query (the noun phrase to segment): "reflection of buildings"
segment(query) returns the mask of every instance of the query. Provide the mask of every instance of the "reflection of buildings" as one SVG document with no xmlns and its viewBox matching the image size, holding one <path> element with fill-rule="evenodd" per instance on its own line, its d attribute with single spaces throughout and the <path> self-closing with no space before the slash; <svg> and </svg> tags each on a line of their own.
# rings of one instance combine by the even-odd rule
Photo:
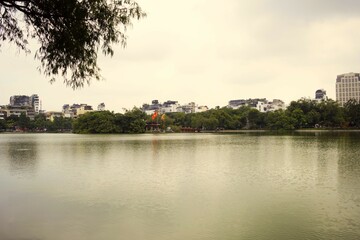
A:
<svg viewBox="0 0 360 240">
<path fill-rule="evenodd" d="M 360 189 L 360 163 L 359 159 L 360 153 L 360 147 L 359 149 L 360 140 L 357 133 L 347 132 L 341 134 L 341 138 L 339 138 L 338 142 L 339 158 L 338 163 L 338 167 L 339 183 L 343 185 L 343 190 L 349 190 Z"/>
<path fill-rule="evenodd" d="M 5 154 L 5 159 L 7 159 L 9 163 L 10 171 L 16 174 L 22 175 L 32 174 L 36 169 L 38 156 L 37 151 L 37 143 L 32 136 L 24 136 L 21 140 L 19 139 L 7 144 L 8 151 L 7 157 Z"/>
<path fill-rule="evenodd" d="M 360 74 L 358 73 L 348 73 L 346 74 L 338 75 L 336 81 L 336 99 L 340 104 L 342 107 L 346 103 L 351 99 L 356 99 L 359 103 L 360 99 Z"/>
<path fill-rule="evenodd" d="M 360 143 L 357 133 L 351 133 L 347 132 L 342 134 L 338 141 L 338 148 L 339 154 L 337 174 L 338 175 L 337 184 L 338 204 L 338 208 L 342 210 L 347 210 L 338 216 L 337 215 L 338 221 L 337 222 L 342 224 L 341 228 L 352 228 L 353 231 L 359 233 L 360 206 L 359 202 L 360 186 L 360 163 L 359 159 L 360 153 L 360 148 L 358 147 Z"/>
</svg>

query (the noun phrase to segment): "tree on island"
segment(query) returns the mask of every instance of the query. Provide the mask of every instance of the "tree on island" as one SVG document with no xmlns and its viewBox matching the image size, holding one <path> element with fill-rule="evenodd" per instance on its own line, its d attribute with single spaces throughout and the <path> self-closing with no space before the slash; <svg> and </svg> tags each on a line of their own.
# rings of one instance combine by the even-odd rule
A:
<svg viewBox="0 0 360 240">
<path fill-rule="evenodd" d="M 84 86 L 85 83 L 90 84 L 92 79 L 101 80 L 100 69 L 97 64 L 98 49 L 101 48 L 103 54 L 112 56 L 114 52 L 111 44 L 120 43 L 124 48 L 126 45 L 126 37 L 125 32 L 127 27 L 131 25 L 131 19 L 139 19 L 145 16 L 145 14 L 134 0 L 0 0 L 0 41 L 6 41 L 14 43 L 22 50 L 29 53 L 28 43 L 28 39 L 36 39 L 40 44 L 40 48 L 35 52 L 35 57 L 41 61 L 41 69 L 46 76 L 50 77 L 50 82 L 54 82 L 57 76 L 61 76 L 65 84 L 75 89 Z"/>
</svg>

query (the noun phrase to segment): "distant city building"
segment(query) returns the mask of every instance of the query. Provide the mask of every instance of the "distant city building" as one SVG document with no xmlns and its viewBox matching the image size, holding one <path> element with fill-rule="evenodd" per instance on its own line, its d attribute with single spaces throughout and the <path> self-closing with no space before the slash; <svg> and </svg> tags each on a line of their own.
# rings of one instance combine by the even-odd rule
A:
<svg viewBox="0 0 360 240">
<path fill-rule="evenodd" d="M 34 110 L 34 112 L 38 114 L 41 110 L 41 106 L 39 96 L 36 94 L 32 94 L 34 95 L 30 96 L 30 103 Z"/>
<path fill-rule="evenodd" d="M 147 115 L 152 115 L 155 111 L 159 111 L 160 110 L 160 106 L 161 106 L 158 101 L 159 100 L 152 100 L 152 103 L 150 104 L 143 104 L 142 109 Z"/>
<path fill-rule="evenodd" d="M 351 99 L 357 100 L 359 103 L 360 99 L 360 74 L 358 73 L 348 73 L 346 74 L 338 75 L 336 81 L 336 99 L 342 107 L 346 103 Z"/>
<path fill-rule="evenodd" d="M 181 105 L 176 101 L 173 101 L 169 100 L 165 102 L 161 105 L 160 104 L 159 110 L 160 108 L 160 113 L 165 114 L 163 113 L 168 113 L 177 112 L 177 108 Z"/>
<path fill-rule="evenodd" d="M 92 112 L 93 110 L 92 106 L 85 104 L 74 104 L 70 106 L 69 104 L 64 104 L 62 108 L 62 113 L 64 117 L 69 118 L 76 118 L 79 116 L 88 112 Z"/>
<path fill-rule="evenodd" d="M 267 107 L 267 112 L 270 112 L 278 110 L 286 110 L 286 106 L 285 102 L 279 99 L 273 99 L 273 101 L 272 102 L 268 102 Z"/>
<path fill-rule="evenodd" d="M 56 117 L 57 118 L 63 117 L 63 113 L 62 112 L 50 111 L 48 112 L 46 112 L 46 119 L 51 121 L 52 123 Z"/>
<path fill-rule="evenodd" d="M 327 99 L 326 92 L 324 89 L 320 89 L 316 91 L 315 94 L 315 100 L 322 101 L 320 100 L 325 100 Z"/>
<path fill-rule="evenodd" d="M 209 110 L 207 106 L 197 106 L 195 109 L 195 113 L 204 112 Z"/>
<path fill-rule="evenodd" d="M 104 103 L 100 103 L 97 108 L 98 111 L 105 111 L 105 104 Z"/>
<path fill-rule="evenodd" d="M 251 108 L 256 109 L 261 112 L 265 112 L 274 111 L 282 109 L 286 109 L 286 105 L 283 101 L 278 99 L 274 99 L 273 101 L 269 101 L 265 98 L 256 98 L 254 99 L 246 99 L 230 100 L 227 107 L 230 108 L 234 109 L 238 109 L 242 107 L 247 106 Z"/>
<path fill-rule="evenodd" d="M 4 107 L 0 106 L 0 120 L 4 120 L 6 116 L 7 113 L 4 109 Z"/>
<path fill-rule="evenodd" d="M 92 106 L 84 104 L 82 104 L 80 108 L 77 109 L 77 115 L 79 116 L 89 112 L 93 112 L 93 110 Z"/>
<path fill-rule="evenodd" d="M 252 108 L 256 109 L 262 112 L 265 111 L 266 111 L 265 106 L 267 103 L 267 102 L 266 98 L 256 98 L 254 99 L 246 99 L 230 100 L 228 106 L 230 108 L 235 109 L 239 109 L 239 108 L 244 106 L 248 106 Z"/>
<path fill-rule="evenodd" d="M 21 107 L 19 106 L 30 107 L 31 105 L 30 98 L 29 96 L 21 95 L 15 95 L 10 97 L 10 106 L 15 107 Z"/>
<path fill-rule="evenodd" d="M 160 114 L 177 112 L 192 113 L 199 112 L 208 110 L 209 109 L 205 106 L 198 106 L 193 102 L 183 105 L 181 105 L 176 101 L 169 100 L 161 104 L 158 100 L 153 100 L 151 104 L 143 104 L 142 108 L 141 108 L 147 115 L 151 115 L 156 111 L 160 113 Z"/>
<path fill-rule="evenodd" d="M 67 118 L 73 118 L 75 114 L 76 110 L 73 110 L 71 109 L 69 104 L 64 104 L 62 108 L 62 112 L 64 117 Z"/>
<path fill-rule="evenodd" d="M 8 105 L 1 109 L 1 112 L 7 117 L 12 116 L 16 116 L 20 117 L 21 114 L 25 114 L 25 115 L 30 117 L 33 118 L 34 116 L 34 112 L 32 108 L 27 106 L 12 106 Z"/>
<path fill-rule="evenodd" d="M 192 102 L 185 105 L 182 105 L 178 107 L 177 108 L 177 112 L 190 113 L 195 113 L 196 106 L 194 102 Z"/>
<path fill-rule="evenodd" d="M 22 108 L 20 109 L 26 109 L 27 113 L 25 114 L 31 118 L 33 118 L 33 115 L 38 114 L 40 113 L 41 109 L 41 103 L 37 94 L 34 94 L 30 96 L 22 95 L 15 95 L 10 97 L 10 103 L 8 107 L 6 108 L 10 111 L 10 115 L 19 115 L 19 111 L 16 110 L 20 108 Z M 25 111 L 21 110 L 21 113 Z M 9 110 L 12 109 L 14 110 Z"/>
</svg>

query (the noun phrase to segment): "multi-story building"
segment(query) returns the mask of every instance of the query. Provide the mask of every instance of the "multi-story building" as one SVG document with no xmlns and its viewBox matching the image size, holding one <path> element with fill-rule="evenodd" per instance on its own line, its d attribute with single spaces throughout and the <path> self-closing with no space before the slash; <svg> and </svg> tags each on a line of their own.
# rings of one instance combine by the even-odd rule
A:
<svg viewBox="0 0 360 240">
<path fill-rule="evenodd" d="M 158 100 L 152 100 L 152 103 L 150 104 L 143 104 L 142 109 L 147 115 L 152 115 L 155 111 L 159 112 L 160 110 L 161 105 Z"/>
<path fill-rule="evenodd" d="M 4 120 L 6 116 L 7 112 L 4 110 L 2 106 L 0 106 L 0 120 Z"/>
<path fill-rule="evenodd" d="M 98 111 L 105 111 L 105 104 L 104 103 L 100 103 L 97 108 Z"/>
<path fill-rule="evenodd" d="M 177 108 L 181 105 L 176 101 L 173 101 L 169 100 L 165 102 L 161 105 L 160 109 L 160 113 L 168 113 L 177 112 Z"/>
<path fill-rule="evenodd" d="M 10 97 L 10 103 L 8 107 L 9 108 L 15 108 L 15 109 L 20 107 L 24 109 L 29 109 L 30 112 L 32 108 L 32 110 L 33 114 L 39 114 L 41 110 L 41 104 L 39 98 L 40 97 L 36 94 L 34 94 L 30 96 L 20 95 L 15 95 Z"/>
<path fill-rule="evenodd" d="M 75 113 L 76 112 L 71 109 L 69 104 L 64 104 L 62 108 L 62 112 L 64 117 L 67 118 L 73 118 L 75 114 Z"/>
<path fill-rule="evenodd" d="M 194 102 L 190 102 L 190 103 L 177 107 L 177 112 L 191 113 L 195 113 L 196 106 Z"/>
<path fill-rule="evenodd" d="M 35 113 L 38 114 L 41 110 L 41 103 L 39 99 L 39 96 L 36 94 L 32 94 L 34 95 L 30 96 L 30 103 L 33 108 Z"/>
<path fill-rule="evenodd" d="M 254 99 L 245 99 L 233 100 L 229 101 L 228 107 L 234 109 L 238 109 L 241 107 L 247 106 L 251 108 L 256 109 L 261 112 L 265 112 L 274 111 L 282 109 L 286 109 L 285 103 L 281 100 L 275 98 L 272 102 L 267 100 L 266 98 L 256 98 Z"/>
<path fill-rule="evenodd" d="M 204 112 L 209 110 L 207 106 L 197 106 L 195 109 L 195 113 Z"/>
<path fill-rule="evenodd" d="M 273 99 L 273 101 L 272 102 L 268 102 L 267 110 L 268 112 L 279 110 L 285 110 L 286 108 L 286 103 L 279 99 Z"/>
<path fill-rule="evenodd" d="M 46 111 L 46 119 L 51 121 L 52 122 L 56 119 L 54 118 L 58 118 L 63 117 L 63 113 L 61 112 L 52 111 L 48 111 L 47 113 Z"/>
<path fill-rule="evenodd" d="M 247 99 L 230 100 L 228 106 L 228 107 L 233 109 L 237 109 L 244 106 L 248 106 L 255 109 L 259 110 L 261 112 L 266 112 L 266 108 L 268 101 L 267 102 L 266 98 L 256 98 L 254 99 Z"/>
<path fill-rule="evenodd" d="M 79 116 L 89 112 L 93 112 L 93 110 L 92 106 L 85 104 L 81 104 L 81 107 L 77 109 L 77 115 Z"/>
<path fill-rule="evenodd" d="M 325 100 L 327 99 L 326 92 L 324 89 L 320 89 L 316 91 L 315 94 L 315 100 L 320 101 Z"/>
<path fill-rule="evenodd" d="M 336 99 L 339 103 L 342 106 L 350 100 L 353 99 L 359 101 L 360 101 L 360 74 L 358 73 L 348 73 L 346 74 L 338 75 L 336 81 Z"/>
<path fill-rule="evenodd" d="M 64 104 L 62 108 L 62 112 L 64 117 L 69 118 L 76 118 L 80 115 L 93 111 L 93 110 L 92 106 L 85 104 L 74 104 L 70 106 L 69 104 Z"/>
<path fill-rule="evenodd" d="M 155 112 L 157 112 L 161 114 L 168 113 L 173 113 L 177 112 L 190 113 L 201 112 L 206 111 L 209 109 L 205 106 L 198 106 L 193 102 L 187 103 L 189 104 L 181 105 L 177 102 L 179 101 L 173 101 L 169 100 L 161 104 L 158 100 L 153 100 L 151 104 L 143 104 L 142 108 L 141 108 L 147 115 L 151 115 Z"/>
<path fill-rule="evenodd" d="M 7 106 L 2 110 L 8 118 L 10 116 L 15 116 L 20 117 L 21 114 L 25 114 L 27 117 L 29 112 L 32 116 L 33 115 L 33 111 L 32 108 L 23 106 Z"/>
<path fill-rule="evenodd" d="M 30 98 L 29 96 L 21 95 L 15 95 L 10 97 L 10 106 L 15 107 L 21 107 L 19 106 L 30 107 L 31 105 Z"/>
</svg>

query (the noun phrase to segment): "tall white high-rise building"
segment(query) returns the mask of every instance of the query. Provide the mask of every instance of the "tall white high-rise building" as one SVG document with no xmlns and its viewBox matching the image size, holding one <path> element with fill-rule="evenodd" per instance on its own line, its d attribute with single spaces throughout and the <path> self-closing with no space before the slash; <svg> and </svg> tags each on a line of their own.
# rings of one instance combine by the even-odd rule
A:
<svg viewBox="0 0 360 240">
<path fill-rule="evenodd" d="M 360 101 L 360 74 L 358 73 L 348 73 L 346 74 L 338 75 L 336 81 L 336 99 L 342 107 L 346 103 L 351 99 L 356 99 L 354 100 Z"/>
</svg>

